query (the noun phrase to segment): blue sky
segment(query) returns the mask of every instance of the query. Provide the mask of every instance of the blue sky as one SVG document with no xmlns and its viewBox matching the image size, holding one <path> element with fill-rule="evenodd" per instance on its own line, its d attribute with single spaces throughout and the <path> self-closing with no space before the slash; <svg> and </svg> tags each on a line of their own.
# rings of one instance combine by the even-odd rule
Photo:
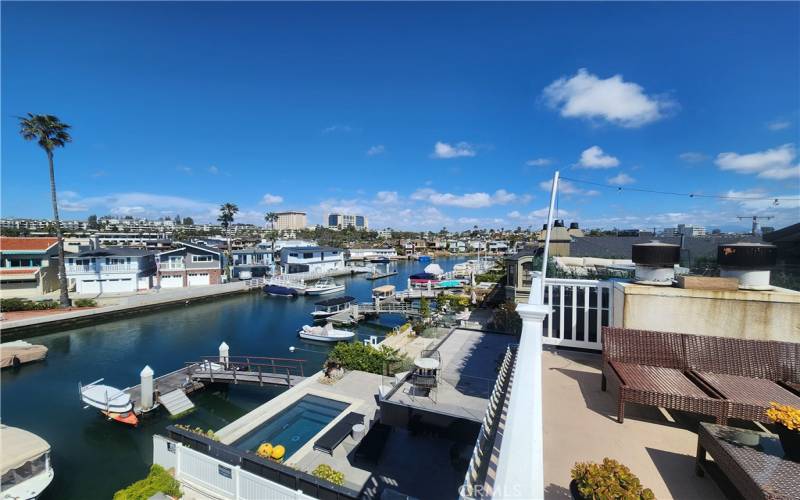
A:
<svg viewBox="0 0 800 500">
<path fill-rule="evenodd" d="M 329 211 L 365 213 L 372 227 L 415 229 L 540 226 L 553 170 L 569 178 L 639 188 L 747 197 L 800 197 L 799 133 L 800 109 L 800 3 L 609 4 L 605 3 L 437 3 L 282 4 L 276 3 L 6 3 L 2 4 L 2 216 L 49 217 L 48 177 L 44 152 L 19 137 L 15 117 L 28 112 L 55 114 L 73 126 L 74 142 L 55 155 L 63 218 L 84 218 L 88 215 L 192 216 L 199 221 L 213 220 L 218 203 L 235 202 L 241 210 L 239 221 L 261 223 L 267 210 L 306 210 L 315 224 Z M 563 185 L 558 204 L 561 217 L 588 227 L 664 227 L 683 222 L 723 228 L 750 227 L 734 217 L 755 213 L 774 215 L 776 227 L 800 220 L 799 201 L 717 200 L 628 192 L 572 182 Z"/>
</svg>

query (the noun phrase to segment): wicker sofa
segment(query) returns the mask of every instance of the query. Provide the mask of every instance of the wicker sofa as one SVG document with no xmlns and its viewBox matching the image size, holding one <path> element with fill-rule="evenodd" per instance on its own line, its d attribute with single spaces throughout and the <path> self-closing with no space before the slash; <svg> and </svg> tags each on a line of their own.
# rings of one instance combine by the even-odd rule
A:
<svg viewBox="0 0 800 500">
<path fill-rule="evenodd" d="M 617 393 L 617 416 L 620 423 L 624 421 L 625 403 L 629 402 L 713 416 L 719 424 L 725 424 L 729 418 L 769 422 L 765 412 L 772 401 L 800 407 L 800 344 L 782 342 L 764 341 L 604 327 L 602 338 L 603 351 L 602 390 L 609 389 Z"/>
</svg>

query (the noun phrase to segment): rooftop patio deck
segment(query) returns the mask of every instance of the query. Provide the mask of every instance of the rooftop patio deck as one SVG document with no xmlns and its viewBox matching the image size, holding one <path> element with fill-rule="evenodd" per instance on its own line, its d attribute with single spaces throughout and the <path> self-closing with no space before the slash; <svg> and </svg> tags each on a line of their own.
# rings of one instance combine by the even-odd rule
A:
<svg viewBox="0 0 800 500">
<path fill-rule="evenodd" d="M 411 407 L 438 413 L 442 413 L 474 421 L 480 422 L 483 418 L 487 402 L 497 376 L 497 368 L 502 360 L 509 343 L 516 343 L 516 337 L 463 329 L 456 329 L 439 344 L 438 348 L 441 358 L 439 385 L 429 396 L 415 395 L 410 381 L 406 381 L 390 394 L 388 401 Z"/>
<path fill-rule="evenodd" d="M 600 461 L 605 457 L 613 458 L 628 466 L 640 479 L 643 485 L 652 489 L 657 498 L 695 499 L 721 499 L 725 498 L 712 479 L 697 477 L 694 472 L 694 460 L 697 444 L 696 430 L 700 420 L 697 416 L 679 412 L 662 413 L 659 409 L 629 404 L 623 425 L 616 422 L 616 402 L 612 393 L 600 391 L 601 355 L 561 350 L 546 350 L 543 354 L 543 409 L 545 498 L 569 498 L 570 469 L 576 461 Z M 734 420 L 733 425 L 741 427 L 754 425 Z"/>
</svg>

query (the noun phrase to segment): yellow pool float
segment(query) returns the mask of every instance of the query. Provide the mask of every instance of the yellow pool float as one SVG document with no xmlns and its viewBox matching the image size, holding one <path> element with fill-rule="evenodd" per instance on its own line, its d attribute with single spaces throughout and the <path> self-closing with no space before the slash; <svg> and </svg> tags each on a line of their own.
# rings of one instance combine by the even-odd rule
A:
<svg viewBox="0 0 800 500">
<path fill-rule="evenodd" d="M 284 457 L 285 451 L 285 449 L 283 445 L 276 445 L 276 446 L 272 448 L 272 453 L 271 455 L 274 460 L 280 460 Z"/>
<path fill-rule="evenodd" d="M 269 443 L 263 443 L 258 447 L 257 451 L 257 455 L 258 455 L 265 458 L 269 458 L 273 453 L 273 446 Z"/>
</svg>

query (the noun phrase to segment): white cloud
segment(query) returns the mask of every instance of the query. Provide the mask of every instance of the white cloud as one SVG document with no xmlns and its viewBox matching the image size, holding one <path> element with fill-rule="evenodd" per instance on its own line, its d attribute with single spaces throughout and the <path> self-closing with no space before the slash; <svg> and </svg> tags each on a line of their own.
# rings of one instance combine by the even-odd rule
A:
<svg viewBox="0 0 800 500">
<path fill-rule="evenodd" d="M 620 74 L 606 79 L 602 79 L 582 68 L 571 78 L 563 77 L 553 82 L 543 90 L 543 97 L 550 106 L 560 111 L 561 116 L 571 118 L 583 118 L 593 120 L 603 120 L 624 127 L 638 127 L 664 118 L 669 110 L 675 107 L 675 103 L 668 98 L 646 94 L 641 86 L 632 82 L 625 82 Z"/>
<path fill-rule="evenodd" d="M 761 178 L 777 180 L 800 177 L 800 164 L 793 164 L 796 157 L 796 152 L 793 144 L 785 144 L 776 148 L 748 154 L 741 154 L 733 152 L 720 153 L 715 160 L 716 165 L 722 170 L 727 170 L 742 174 L 755 174 Z"/>
<path fill-rule="evenodd" d="M 214 165 L 210 165 L 207 169 L 210 174 L 215 175 L 219 174 L 220 171 L 218 167 Z"/>
<path fill-rule="evenodd" d="M 593 196 L 600 195 L 599 191 L 593 190 L 585 190 L 576 186 L 571 182 L 560 178 L 558 192 L 565 195 L 572 195 Z M 552 178 L 547 180 L 540 182 L 539 187 L 544 191 L 550 192 L 552 188 Z"/>
<path fill-rule="evenodd" d="M 539 158 L 535 159 L 532 159 L 525 162 L 526 166 L 547 166 L 552 164 L 553 160 L 549 158 Z"/>
<path fill-rule="evenodd" d="M 787 120 L 775 120 L 768 123 L 767 126 L 770 130 L 775 131 L 782 130 L 791 127 L 791 122 Z"/>
<path fill-rule="evenodd" d="M 608 183 L 612 185 L 616 185 L 621 186 L 631 184 L 635 182 L 634 178 L 622 172 L 619 173 L 619 174 L 613 177 L 607 179 Z"/>
<path fill-rule="evenodd" d="M 62 197 L 66 198 L 59 203 L 65 211 L 76 212 L 93 210 L 114 215 L 135 215 L 144 217 L 157 218 L 167 214 L 174 214 L 179 213 L 184 216 L 190 216 L 196 220 L 203 220 L 212 221 L 216 219 L 219 204 L 200 201 L 177 196 L 138 192 L 117 193 L 99 196 L 81 197 L 77 193 L 63 192 Z"/>
<path fill-rule="evenodd" d="M 475 147 L 466 142 L 460 142 L 454 145 L 442 142 L 435 142 L 434 151 L 431 155 L 432 158 L 447 159 L 461 157 L 472 157 L 476 156 Z"/>
<path fill-rule="evenodd" d="M 351 126 L 343 124 L 334 124 L 323 129 L 322 132 L 325 135 L 335 133 L 348 133 L 353 131 L 353 128 Z"/>
<path fill-rule="evenodd" d="M 525 203 L 531 199 L 530 195 L 519 195 L 500 189 L 491 195 L 485 192 L 466 193 L 462 195 L 457 195 L 450 193 L 440 193 L 433 189 L 429 188 L 422 188 L 414 192 L 411 196 L 411 200 L 426 201 L 436 205 L 453 206 L 465 208 L 483 208 L 498 204 L 506 204 L 517 201 Z"/>
<path fill-rule="evenodd" d="M 549 207 L 545 207 L 531 211 L 526 214 L 521 213 L 515 210 L 507 214 L 508 218 L 518 222 L 526 221 L 528 222 L 537 221 L 547 218 L 549 211 Z M 574 212 L 560 209 L 559 208 L 557 216 L 558 218 L 574 216 Z M 541 221 L 546 223 L 546 220 Z"/>
<path fill-rule="evenodd" d="M 192 168 L 184 165 L 180 165 L 176 167 L 178 171 L 188 174 L 191 174 L 192 172 Z"/>
<path fill-rule="evenodd" d="M 679 158 L 683 161 L 689 163 L 699 163 L 708 160 L 709 158 L 707 155 L 699 152 L 686 152 L 679 155 Z"/>
<path fill-rule="evenodd" d="M 379 191 L 376 195 L 376 200 L 378 203 L 387 204 L 396 203 L 399 198 L 397 191 Z"/>
<path fill-rule="evenodd" d="M 618 166 L 620 162 L 617 158 L 607 154 L 605 154 L 601 148 L 597 146 L 592 146 L 582 152 L 578 165 L 583 168 L 598 169 L 612 168 Z"/>
<path fill-rule="evenodd" d="M 268 193 L 262 197 L 262 204 L 269 205 L 277 204 L 281 204 L 285 199 L 281 196 Z"/>
<path fill-rule="evenodd" d="M 374 145 L 376 146 L 372 146 L 366 151 L 367 156 L 374 156 L 382 154 L 386 152 L 386 149 L 384 145 Z"/>
</svg>

